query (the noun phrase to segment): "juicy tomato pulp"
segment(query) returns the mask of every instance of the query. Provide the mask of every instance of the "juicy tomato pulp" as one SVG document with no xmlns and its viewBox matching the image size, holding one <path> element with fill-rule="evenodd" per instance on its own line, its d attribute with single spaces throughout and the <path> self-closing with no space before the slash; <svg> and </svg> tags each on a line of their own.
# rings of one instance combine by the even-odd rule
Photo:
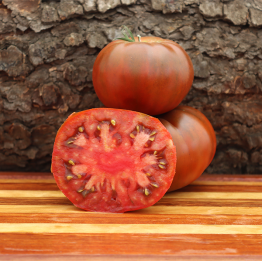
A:
<svg viewBox="0 0 262 262">
<path fill-rule="evenodd" d="M 176 159 L 176 151 L 170 134 L 158 119 L 149 116 L 141 113 L 126 110 L 98 108 L 72 114 L 59 129 L 55 141 L 52 158 L 52 171 L 59 188 L 74 205 L 85 210 L 104 212 L 123 212 L 140 209 L 153 205 L 164 195 L 171 185 L 175 173 Z"/>
</svg>

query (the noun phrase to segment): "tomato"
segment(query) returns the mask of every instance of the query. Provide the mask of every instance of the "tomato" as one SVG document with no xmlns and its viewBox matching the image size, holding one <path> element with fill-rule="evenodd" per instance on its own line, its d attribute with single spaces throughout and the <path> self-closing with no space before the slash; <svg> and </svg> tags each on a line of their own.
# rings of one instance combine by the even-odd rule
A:
<svg viewBox="0 0 262 262">
<path fill-rule="evenodd" d="M 130 42 L 123 40 L 115 40 L 102 49 L 95 61 L 93 68 L 92 78 L 95 91 L 98 97 L 106 107 L 115 108 L 127 109 L 145 113 L 151 115 L 158 115 L 170 111 L 180 104 L 180 103 L 190 90 L 194 78 L 193 66 L 190 58 L 183 48 L 175 42 L 157 37 L 143 37 L 139 38 L 135 37 L 134 42 Z"/>
<path fill-rule="evenodd" d="M 106 212 L 123 212 L 140 209 L 153 205 L 166 193 L 172 182 L 176 165 L 176 151 L 170 134 L 158 119 L 141 113 L 126 110 L 102 108 L 98 108 L 72 114 L 63 124 L 56 135 L 52 158 L 52 172 L 59 188 L 74 205 L 84 210 Z"/>
<path fill-rule="evenodd" d="M 207 118 L 198 110 L 188 106 L 178 106 L 177 108 L 165 114 L 159 116 L 160 121 L 161 121 L 170 133 L 177 150 L 177 159 L 176 174 L 169 190 L 167 191 L 172 191 L 183 187 L 189 184 L 195 180 L 201 175 L 211 162 L 216 152 L 216 136 L 213 127 Z"/>
</svg>

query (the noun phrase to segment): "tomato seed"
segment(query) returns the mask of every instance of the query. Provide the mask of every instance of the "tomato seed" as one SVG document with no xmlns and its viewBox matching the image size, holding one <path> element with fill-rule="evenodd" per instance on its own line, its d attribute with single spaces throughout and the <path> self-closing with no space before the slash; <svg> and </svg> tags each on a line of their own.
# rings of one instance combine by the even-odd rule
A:
<svg viewBox="0 0 262 262">
<path fill-rule="evenodd" d="M 144 191 L 144 192 L 147 197 L 150 193 L 148 189 L 146 187 Z"/>
<path fill-rule="evenodd" d="M 131 132 L 130 137 L 134 139 L 135 137 L 136 136 L 132 133 Z"/>
<path fill-rule="evenodd" d="M 66 178 L 68 181 L 72 179 L 74 177 L 71 175 L 67 175 Z"/>
<path fill-rule="evenodd" d="M 155 183 L 151 183 L 152 186 L 156 188 L 160 187 Z"/>
<path fill-rule="evenodd" d="M 68 163 L 71 165 L 75 165 L 74 161 L 73 160 L 69 160 Z"/>
<path fill-rule="evenodd" d="M 79 132 L 83 132 L 84 130 L 84 128 L 83 127 L 79 127 L 78 130 Z"/>
<path fill-rule="evenodd" d="M 111 123 L 114 127 L 116 125 L 116 121 L 115 120 L 111 120 Z"/>
</svg>

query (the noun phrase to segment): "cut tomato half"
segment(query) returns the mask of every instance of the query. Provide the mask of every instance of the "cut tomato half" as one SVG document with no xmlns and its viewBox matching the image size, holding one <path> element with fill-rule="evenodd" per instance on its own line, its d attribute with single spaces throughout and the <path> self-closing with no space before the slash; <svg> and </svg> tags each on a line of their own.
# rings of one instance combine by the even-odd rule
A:
<svg viewBox="0 0 262 262">
<path fill-rule="evenodd" d="M 172 182 L 175 173 L 176 161 L 176 151 L 170 134 L 158 119 L 144 114 L 127 110 L 100 108 L 83 111 L 70 115 L 58 131 L 55 141 L 52 158 L 52 171 L 59 188 L 74 205 L 85 210 L 101 212 L 123 212 L 140 209 L 153 205 L 167 192 Z"/>
</svg>

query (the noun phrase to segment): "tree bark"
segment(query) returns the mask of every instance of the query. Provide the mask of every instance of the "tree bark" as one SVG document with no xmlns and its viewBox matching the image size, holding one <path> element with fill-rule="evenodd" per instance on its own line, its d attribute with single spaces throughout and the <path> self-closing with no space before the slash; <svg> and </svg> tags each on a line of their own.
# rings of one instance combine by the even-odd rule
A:
<svg viewBox="0 0 262 262">
<path fill-rule="evenodd" d="M 114 38 L 121 36 L 121 26 L 126 25 L 136 34 L 158 36 L 176 41 L 187 51 L 193 61 L 195 76 L 192 88 L 182 103 L 198 109 L 204 113 L 211 122 L 217 134 L 217 150 L 215 158 L 207 169 L 208 173 L 262 173 L 262 3 L 258 0 L 122 0 L 2 0 L 0 4 L 0 161 L 0 170 L 41 171 L 49 171 L 54 138 L 59 127 L 72 112 L 102 106 L 94 91 L 92 84 L 92 66 L 99 51 Z"/>
</svg>

